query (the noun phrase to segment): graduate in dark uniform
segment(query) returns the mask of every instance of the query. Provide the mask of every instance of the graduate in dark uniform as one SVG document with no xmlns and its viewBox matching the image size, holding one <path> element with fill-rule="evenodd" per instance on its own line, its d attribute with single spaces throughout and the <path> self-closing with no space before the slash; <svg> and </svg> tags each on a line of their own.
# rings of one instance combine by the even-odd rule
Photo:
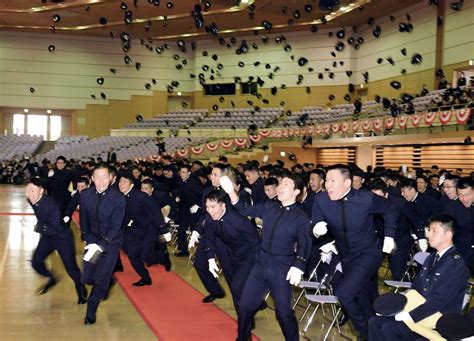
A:
<svg viewBox="0 0 474 341">
<path fill-rule="evenodd" d="M 426 194 L 420 193 L 417 190 L 417 182 L 412 179 L 403 179 L 400 184 L 402 197 L 403 196 L 407 202 L 407 203 L 404 207 L 403 213 L 412 227 L 412 232 L 416 235 L 417 239 L 416 242 L 421 251 L 426 251 L 428 247 L 428 243 L 425 234 L 425 228 L 429 219 L 433 214 L 441 211 L 441 207 L 439 201 Z"/>
<path fill-rule="evenodd" d="M 45 190 L 45 180 L 38 178 L 32 178 L 26 188 L 26 196 L 33 209 L 38 221 L 35 227 L 35 231 L 41 234 L 38 245 L 33 254 L 32 261 L 32 265 L 36 272 L 43 276 L 48 278 L 48 282 L 36 292 L 38 295 L 45 294 L 52 287 L 57 284 L 57 280 L 54 276 L 46 267 L 45 260 L 53 251 L 57 251 L 63 263 L 68 274 L 75 283 L 76 290 L 78 297 L 78 304 L 82 304 L 86 303 L 87 293 L 85 286 L 81 283 L 81 272 L 76 261 L 75 247 L 73 234 L 68 225 L 64 223 L 59 209 L 53 199 L 46 195 Z"/>
<path fill-rule="evenodd" d="M 200 215 L 197 209 L 195 212 L 196 206 L 198 209 L 201 202 L 203 186 L 195 175 L 191 173 L 191 166 L 187 164 L 180 165 L 179 172 L 180 180 L 178 186 L 178 196 L 175 198 L 178 203 L 178 219 L 179 223 L 178 232 L 178 246 L 179 252 L 174 255 L 181 257 L 189 255 L 187 247 L 188 245 L 186 235 L 186 231 L 193 228 L 198 221 Z"/>
<path fill-rule="evenodd" d="M 70 169 L 66 168 L 66 160 L 64 156 L 58 156 L 56 162 L 56 168 L 48 172 L 48 179 L 50 191 L 51 196 L 57 204 L 62 214 L 64 214 L 71 198 L 71 194 L 69 190 L 69 186 L 72 181 L 73 183 L 74 175 Z"/>
<path fill-rule="evenodd" d="M 245 284 L 252 269 L 257 259 L 257 255 L 261 246 L 261 239 L 255 227 L 248 218 L 241 215 L 234 210 L 230 204 L 226 193 L 219 189 L 215 189 L 206 194 L 206 210 L 213 221 L 207 224 L 204 236 L 209 267 L 209 272 L 217 279 L 219 270 L 216 261 L 216 243 L 219 239 L 228 250 L 230 257 L 231 269 L 232 273 L 231 280 L 228 284 L 231 291 L 236 311 L 238 311 L 238 306 Z"/>
<path fill-rule="evenodd" d="M 458 199 L 456 186 L 460 178 L 459 176 L 450 174 L 447 174 L 445 177 L 441 187 L 443 194 L 440 200 L 440 202 L 442 209 L 446 212 L 450 212 L 447 209 L 451 202 L 455 201 Z"/>
<path fill-rule="evenodd" d="M 98 165 L 91 176 L 95 186 L 82 191 L 80 201 L 80 222 L 83 239 L 86 243 L 83 268 L 83 280 L 85 284 L 94 285 L 88 299 L 87 311 L 84 324 L 94 324 L 96 320 L 96 314 L 99 303 L 106 295 L 109 290 L 113 271 L 123 244 L 123 224 L 126 207 L 126 200 L 120 192 L 109 187 L 111 183 L 111 175 L 107 165 Z"/>
<path fill-rule="evenodd" d="M 409 329 L 404 322 L 418 322 L 437 312 L 445 313 L 461 313 L 464 296 L 468 281 L 468 272 L 464 261 L 461 256 L 457 253 L 456 248 L 453 244 L 453 238 L 456 232 L 453 218 L 444 214 L 433 215 L 429 222 L 428 236 L 429 244 L 435 251 L 426 260 L 422 268 L 414 280 L 411 288 L 415 290 L 425 298 L 426 302 L 411 311 L 398 313 L 395 317 L 373 317 L 369 323 L 369 340 L 379 341 L 388 340 L 417 340 L 421 337 Z"/>
<path fill-rule="evenodd" d="M 377 295 L 377 271 L 382 261 L 382 251 L 389 253 L 394 249 L 395 245 L 394 241 L 397 215 L 391 203 L 386 199 L 367 191 L 356 190 L 352 189 L 352 170 L 347 166 L 338 164 L 329 167 L 326 176 L 326 186 L 327 192 L 323 192 L 316 198 L 312 213 L 313 233 L 317 238 L 330 231 L 334 237 L 341 261 L 343 273 L 342 278 L 335 290 L 335 294 L 360 337 L 367 338 L 368 331 L 367 326 L 369 318 L 373 315 L 372 303 Z M 382 214 L 385 223 L 383 247 L 375 232 L 373 225 L 373 214 Z"/>
<path fill-rule="evenodd" d="M 441 199 L 441 193 L 438 191 L 432 188 L 429 184 L 428 178 L 424 176 L 418 176 L 416 179 L 417 189 L 418 193 L 421 193 L 429 196 L 437 200 Z"/>
<path fill-rule="evenodd" d="M 451 202 L 447 207 L 447 212 L 452 215 L 456 223 L 456 234 L 454 237 L 454 244 L 458 252 L 464 259 L 471 273 L 471 275 L 474 274 L 474 196 L 474 181 L 472 178 L 464 177 L 459 180 L 457 187 L 458 199 Z"/>
<path fill-rule="evenodd" d="M 258 166 L 255 162 L 251 162 L 245 166 L 244 170 L 244 174 L 247 181 L 250 187 L 252 200 L 254 204 L 259 204 L 263 203 L 268 200 L 264 190 L 264 180 L 259 173 Z"/>
<path fill-rule="evenodd" d="M 128 257 L 133 268 L 140 276 L 140 280 L 131 284 L 134 286 L 143 286 L 152 284 L 152 280 L 144 264 L 152 259 L 158 237 L 158 229 L 165 229 L 165 222 L 160 210 L 151 197 L 137 188 L 135 188 L 134 182 L 136 179 L 132 174 L 126 173 L 119 179 L 119 189 L 126 199 L 126 212 L 124 222 L 124 228 L 125 232 L 123 248 Z M 168 231 L 168 241 L 172 239 Z"/>
<path fill-rule="evenodd" d="M 90 184 L 90 180 L 86 177 L 82 176 L 84 177 L 80 177 L 77 181 L 76 190 L 72 196 L 65 213 L 63 220 L 66 223 L 70 223 L 73 214 L 76 209 L 78 208 L 80 200 L 80 194 L 84 189 L 88 188 Z"/>
<path fill-rule="evenodd" d="M 303 179 L 291 174 L 284 176 L 278 187 L 278 197 L 280 204 L 273 201 L 268 201 L 263 204 L 257 204 L 253 206 L 246 206 L 240 201 L 231 181 L 227 176 L 220 179 L 221 186 L 229 195 L 233 205 L 243 215 L 254 217 L 260 217 L 264 223 L 262 234 L 262 246 L 258 259 L 253 268 L 245 285 L 238 309 L 238 335 L 237 340 L 249 340 L 253 318 L 266 294 L 270 290 L 274 299 L 276 316 L 286 340 L 299 340 L 298 323 L 291 305 L 292 285 L 298 285 L 306 268 L 311 246 L 309 217 L 297 206 L 296 199 L 304 186 Z"/>
<path fill-rule="evenodd" d="M 268 177 L 268 178 L 264 180 L 264 191 L 268 199 L 269 200 L 273 200 L 278 202 L 277 191 L 278 183 L 278 179 L 274 177 Z"/>
<path fill-rule="evenodd" d="M 394 239 L 396 245 L 396 249 L 389 257 L 389 266 L 393 280 L 401 280 L 410 257 L 410 251 L 414 242 L 410 232 L 410 226 L 403 214 L 403 210 L 406 202 L 403 198 L 392 195 L 388 192 L 388 186 L 382 179 L 378 178 L 371 182 L 369 189 L 375 194 L 383 197 L 389 200 L 392 204 L 397 213 L 397 228 Z M 383 216 L 379 215 L 374 215 L 374 224 L 379 237 L 383 238 L 384 234 L 383 228 L 384 224 Z"/>
</svg>

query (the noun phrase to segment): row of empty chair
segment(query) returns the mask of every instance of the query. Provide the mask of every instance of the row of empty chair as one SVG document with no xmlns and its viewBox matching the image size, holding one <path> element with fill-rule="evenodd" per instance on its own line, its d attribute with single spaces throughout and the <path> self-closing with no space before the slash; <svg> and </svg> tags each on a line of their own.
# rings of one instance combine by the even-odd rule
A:
<svg viewBox="0 0 474 341">
<path fill-rule="evenodd" d="M 258 111 L 252 108 L 236 108 L 220 109 L 215 113 L 205 118 L 194 126 L 200 128 L 247 128 L 254 123 L 259 128 L 267 127 L 276 121 L 283 113 L 284 108 L 280 107 L 275 108 L 262 108 Z"/>
<path fill-rule="evenodd" d="M 0 137 L 0 161 L 7 161 L 16 158 L 21 159 L 25 157 L 31 157 L 40 147 L 43 140 L 43 136 L 17 135 L 5 135 Z"/>
<path fill-rule="evenodd" d="M 126 128 L 140 129 L 141 128 L 147 129 L 148 128 L 164 128 L 177 129 L 189 127 L 205 117 L 207 114 L 207 109 L 186 109 L 188 110 L 172 111 L 165 114 L 149 119 L 127 125 Z"/>
<path fill-rule="evenodd" d="M 73 146 L 77 145 L 88 140 L 88 136 L 61 136 L 55 143 L 55 147 L 58 148 Z"/>
</svg>

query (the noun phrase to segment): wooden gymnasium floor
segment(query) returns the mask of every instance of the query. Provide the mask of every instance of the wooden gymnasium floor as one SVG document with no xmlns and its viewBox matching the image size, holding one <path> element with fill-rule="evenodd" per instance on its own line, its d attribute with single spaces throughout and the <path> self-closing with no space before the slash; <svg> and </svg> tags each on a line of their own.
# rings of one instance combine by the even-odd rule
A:
<svg viewBox="0 0 474 341">
<path fill-rule="evenodd" d="M 29 261 L 38 241 L 38 236 L 33 230 L 36 219 L 32 214 L 32 210 L 26 200 L 24 193 L 24 187 L 0 185 L 0 340 L 101 340 L 155 340 L 155 336 L 129 301 L 119 285 L 114 286 L 110 299 L 100 305 L 96 324 L 92 326 L 83 326 L 86 305 L 77 305 L 73 282 L 68 277 L 58 256 L 54 253 L 47 261 L 61 279 L 60 283 L 45 295 L 37 296 L 33 293 L 45 281 L 32 268 Z M 267 309 L 257 314 L 255 334 L 262 340 L 283 340 L 282 335 L 272 309 Z M 173 270 L 190 284 L 206 295 L 205 291 L 195 272 L 187 259 L 179 259 L 173 258 Z M 301 337 L 302 340 L 320 340 L 329 324 L 318 312 L 316 321 L 311 325 L 306 337 Z M 355 338 L 347 325 L 342 328 L 343 335 L 338 334 L 335 328 L 330 335 L 329 340 L 350 340 Z M 236 317 L 229 294 L 225 299 L 213 301 L 221 308 L 235 318 Z M 80 265 L 82 247 L 77 230 L 73 223 L 76 240 L 77 258 Z M 302 313 L 302 308 L 297 308 L 297 319 Z M 189 341 L 187 340 L 171 340 L 175 341 Z"/>
</svg>

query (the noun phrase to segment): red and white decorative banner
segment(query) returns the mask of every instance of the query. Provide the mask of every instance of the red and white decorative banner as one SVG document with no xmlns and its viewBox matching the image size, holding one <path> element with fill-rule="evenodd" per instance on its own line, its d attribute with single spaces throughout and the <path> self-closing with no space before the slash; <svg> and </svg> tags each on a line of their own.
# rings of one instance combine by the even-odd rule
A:
<svg viewBox="0 0 474 341">
<path fill-rule="evenodd" d="M 294 129 L 292 128 L 288 128 L 287 133 L 288 131 L 288 136 L 292 137 L 294 134 Z"/>
<path fill-rule="evenodd" d="M 393 117 L 389 117 L 385 119 L 385 128 L 388 129 L 392 129 L 394 125 L 395 121 L 395 119 Z"/>
<path fill-rule="evenodd" d="M 189 154 L 189 149 L 185 148 L 181 148 L 183 149 L 177 149 L 176 151 L 176 155 L 179 157 L 183 157 L 183 158 L 188 156 Z"/>
<path fill-rule="evenodd" d="M 286 138 L 289 136 L 289 132 L 288 129 L 283 129 L 282 132 L 281 137 Z"/>
<path fill-rule="evenodd" d="M 322 130 L 321 126 L 320 125 L 316 125 L 315 130 L 316 134 L 319 135 L 321 134 Z"/>
<path fill-rule="evenodd" d="M 328 134 L 330 131 L 331 125 L 329 124 L 324 124 L 322 128 L 323 133 Z"/>
<path fill-rule="evenodd" d="M 245 138 L 236 138 L 235 140 L 234 138 L 234 142 L 237 146 L 241 147 L 246 145 L 247 141 L 247 139 Z"/>
<path fill-rule="evenodd" d="M 210 151 L 212 152 L 217 150 L 219 148 L 219 144 L 212 143 L 208 143 L 207 145 L 206 143 L 206 148 Z"/>
<path fill-rule="evenodd" d="M 425 125 L 430 126 L 433 124 L 436 117 L 436 112 L 429 112 L 425 114 Z"/>
<path fill-rule="evenodd" d="M 282 136 L 282 131 L 280 130 L 274 130 L 273 132 L 272 130 L 271 136 L 274 137 L 278 138 Z"/>
<path fill-rule="evenodd" d="M 344 122 L 342 123 L 340 128 L 342 132 L 346 133 L 348 130 L 350 125 L 349 122 Z"/>
<path fill-rule="evenodd" d="M 355 121 L 353 122 L 352 123 L 352 131 L 355 132 L 359 130 L 360 125 L 360 121 Z"/>
<path fill-rule="evenodd" d="M 444 112 L 440 112 L 439 117 L 439 121 L 440 121 L 442 125 L 444 125 L 448 124 L 451 119 L 452 115 L 452 112 L 450 111 L 442 111 Z"/>
<path fill-rule="evenodd" d="M 254 142 L 258 142 L 263 138 L 258 134 L 256 135 L 249 135 L 249 139 Z"/>
<path fill-rule="evenodd" d="M 408 116 L 404 115 L 400 116 L 399 116 L 397 120 L 398 121 L 398 125 L 400 129 L 405 129 L 407 125 L 408 120 Z"/>
<path fill-rule="evenodd" d="M 362 122 L 362 129 L 366 132 L 370 130 L 372 126 L 372 120 L 368 119 L 367 119 Z"/>
<path fill-rule="evenodd" d="M 418 114 L 416 114 L 412 116 L 411 119 L 412 124 L 414 127 L 418 127 L 422 117 L 422 115 Z"/>
<path fill-rule="evenodd" d="M 296 137 L 300 136 L 301 129 L 297 128 L 295 129 L 294 130 L 294 136 L 298 136 Z"/>
<path fill-rule="evenodd" d="M 226 149 L 228 149 L 232 147 L 233 143 L 231 140 L 224 140 L 220 141 L 221 148 L 222 147 Z"/>
<path fill-rule="evenodd" d="M 313 127 L 307 127 L 306 130 L 306 134 L 311 135 L 312 135 L 314 130 Z"/>
<path fill-rule="evenodd" d="M 159 162 L 161 158 L 161 156 L 159 155 L 151 155 L 150 154 L 149 159 L 155 162 Z"/>
<path fill-rule="evenodd" d="M 270 130 L 266 129 L 262 130 L 260 130 L 259 133 L 262 137 L 266 137 L 270 136 L 271 132 Z"/>
<path fill-rule="evenodd" d="M 374 130 L 379 131 L 381 131 L 383 127 L 383 119 L 379 118 L 373 120 L 373 124 Z"/>
<path fill-rule="evenodd" d="M 469 108 L 463 108 L 465 109 L 460 109 L 456 110 L 456 122 L 459 124 L 465 124 L 469 119 L 471 115 L 471 109 Z"/>
<path fill-rule="evenodd" d="M 337 133 L 338 132 L 340 128 L 340 124 L 338 123 L 333 123 L 331 127 L 331 129 L 333 133 Z"/>
<path fill-rule="evenodd" d="M 193 154 L 199 155 L 203 153 L 204 151 L 204 147 L 200 146 L 192 146 L 190 149 Z"/>
</svg>

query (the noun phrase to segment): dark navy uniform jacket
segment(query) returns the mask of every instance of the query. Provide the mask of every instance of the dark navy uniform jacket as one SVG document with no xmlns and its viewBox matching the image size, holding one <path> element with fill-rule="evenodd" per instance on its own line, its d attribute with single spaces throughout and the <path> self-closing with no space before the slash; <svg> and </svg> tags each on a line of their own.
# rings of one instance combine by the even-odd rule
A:
<svg viewBox="0 0 474 341">
<path fill-rule="evenodd" d="M 76 191 L 69 202 L 66 210 L 65 215 L 71 218 L 74 212 L 78 206 L 80 202 L 80 195 L 79 191 Z"/>
<path fill-rule="evenodd" d="M 231 208 L 227 210 L 220 220 L 213 220 L 206 224 L 206 232 L 204 236 L 206 243 L 206 251 L 208 259 L 216 257 L 216 238 L 219 237 L 228 247 L 232 258 L 235 259 L 245 257 L 251 254 L 255 254 L 260 250 L 261 244 L 261 239 L 254 225 L 245 217 L 241 215 Z"/>
<path fill-rule="evenodd" d="M 426 238 L 425 233 L 425 226 L 427 226 L 429 220 L 432 215 L 441 211 L 441 207 L 439 201 L 427 195 L 422 193 L 418 193 L 414 201 L 409 202 L 405 205 L 403 213 L 411 225 L 414 233 L 416 234 L 419 239 Z"/>
<path fill-rule="evenodd" d="M 33 209 L 37 219 L 37 223 L 35 227 L 35 232 L 43 234 L 52 236 L 59 235 L 67 231 L 70 228 L 63 222 L 62 218 L 61 213 L 55 201 L 50 197 L 44 194 L 39 201 L 34 204 L 30 203 Z"/>
<path fill-rule="evenodd" d="M 405 199 L 397 196 L 393 196 L 389 194 L 388 199 L 392 204 L 394 209 L 397 213 L 397 219 L 396 224 L 397 228 L 395 234 L 395 240 L 398 241 L 402 239 L 411 239 L 410 232 L 411 234 L 410 227 L 403 213 L 404 208 L 407 203 Z M 374 217 L 374 225 L 378 234 L 382 239 L 384 236 L 384 223 L 383 216 L 376 214 Z"/>
<path fill-rule="evenodd" d="M 150 196 L 134 187 L 125 195 L 126 201 L 126 209 L 125 218 L 123 223 L 126 233 L 143 236 L 147 235 L 156 236 L 158 227 L 163 228 L 165 224 L 161 211 Z"/>
<path fill-rule="evenodd" d="M 310 221 L 308 216 L 298 207 L 296 203 L 285 207 L 273 201 L 268 201 L 263 204 L 259 204 L 252 206 L 245 205 L 240 199 L 234 206 L 240 214 L 247 216 L 258 217 L 264 221 L 264 225 L 262 231 L 262 250 L 271 256 L 291 256 L 295 255 L 295 242 L 296 244 L 296 256 L 293 262 L 293 266 L 305 271 L 311 250 L 311 239 L 309 234 L 310 228 Z"/>
<path fill-rule="evenodd" d="M 434 189 L 429 185 L 428 186 L 426 190 L 423 194 L 425 194 L 433 198 L 433 199 L 440 200 L 442 193 Z"/>
<path fill-rule="evenodd" d="M 170 207 L 169 217 L 170 219 L 174 219 L 176 217 L 177 211 L 178 206 L 176 202 L 169 194 L 169 193 L 158 190 L 155 188 L 151 196 L 154 201 L 158 203 L 160 209 L 164 207 L 169 205 Z"/>
<path fill-rule="evenodd" d="M 456 201 L 456 199 L 454 200 L 448 199 L 450 198 L 446 195 L 442 195 L 442 197 L 440 199 L 440 204 L 443 211 L 449 214 L 448 207 L 453 201 Z"/>
<path fill-rule="evenodd" d="M 394 237 L 396 232 L 397 222 L 397 213 L 390 201 L 382 197 L 367 191 L 359 191 L 351 189 L 345 197 L 336 201 L 332 201 L 326 192 L 322 192 L 317 198 L 314 203 L 312 214 L 312 225 L 322 221 L 327 222 L 328 229 L 334 237 L 339 251 L 342 257 L 347 255 L 369 250 L 377 251 L 381 251 L 381 246 L 376 234 L 373 222 L 373 214 L 379 214 L 383 215 L 385 225 L 384 230 L 384 235 L 388 237 Z"/>
<path fill-rule="evenodd" d="M 452 200 L 452 202 L 448 205 L 447 209 L 447 213 L 451 215 L 455 219 L 456 223 L 456 232 L 454 238 L 454 243 L 458 252 L 462 255 L 466 262 L 469 262 L 470 256 L 473 251 L 471 247 L 474 243 L 473 237 L 474 229 L 474 208 L 471 204 L 471 207 L 467 208 L 462 204 L 460 200 Z"/>
<path fill-rule="evenodd" d="M 443 254 L 433 267 L 436 254 L 434 251 L 426 260 L 422 268 L 412 283 L 412 289 L 416 289 L 427 301 L 423 304 L 409 312 L 413 320 L 417 322 L 433 314 L 438 311 L 443 314 L 450 313 L 460 313 L 466 288 L 467 288 L 468 274 L 465 263 L 461 256 L 456 252 L 456 248 L 453 246 Z"/>
<path fill-rule="evenodd" d="M 97 192 L 96 188 L 91 188 L 85 189 L 81 192 L 80 203 L 80 222 L 83 239 L 87 244 L 92 243 L 98 243 L 103 249 L 107 249 L 108 244 L 115 242 L 123 242 L 123 223 L 125 215 L 126 201 L 123 195 L 119 192 L 109 187 L 108 189 L 101 193 Z"/>
<path fill-rule="evenodd" d="M 250 184 L 251 193 L 252 191 L 251 196 L 254 204 L 261 204 L 268 200 L 268 198 L 264 190 L 264 182 L 265 182 L 263 178 L 259 177 L 256 182 L 251 185 Z"/>
<path fill-rule="evenodd" d="M 178 191 L 178 195 L 180 199 L 178 203 L 178 207 L 181 214 L 190 215 L 189 209 L 194 205 L 200 206 L 202 199 L 202 194 L 203 188 L 201 183 L 195 175 L 192 174 L 184 181 L 180 179 L 179 184 Z"/>
<path fill-rule="evenodd" d="M 298 203 L 298 206 L 310 217 L 312 213 L 312 209 L 316 195 L 316 193 L 309 189 L 308 189 L 306 198 L 301 202 Z"/>
<path fill-rule="evenodd" d="M 51 197 L 55 200 L 59 207 L 61 211 L 65 211 L 69 202 L 71 198 L 71 194 L 68 189 L 70 183 L 74 180 L 74 176 L 73 172 L 69 169 L 57 170 L 59 169 L 54 169 L 54 175 L 48 178 L 50 189 Z"/>
</svg>

